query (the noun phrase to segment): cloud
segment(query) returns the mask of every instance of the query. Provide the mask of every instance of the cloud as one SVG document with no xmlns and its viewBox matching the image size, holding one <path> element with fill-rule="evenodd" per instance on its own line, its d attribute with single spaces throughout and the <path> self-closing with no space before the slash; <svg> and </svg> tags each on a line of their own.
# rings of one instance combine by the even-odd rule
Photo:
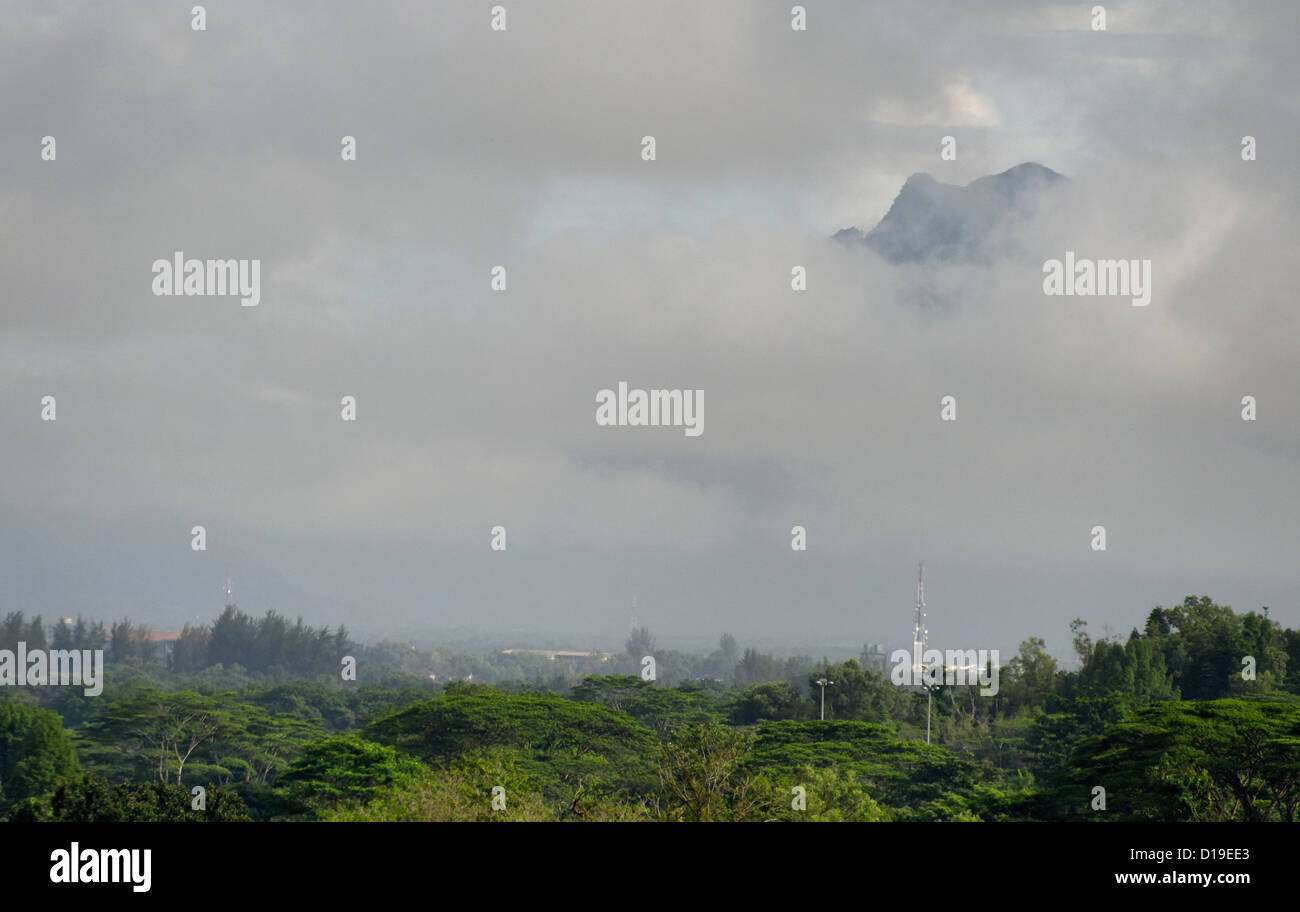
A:
<svg viewBox="0 0 1300 912">
<path fill-rule="evenodd" d="M 992 99 L 976 90 L 968 77 L 963 77 L 943 87 L 941 96 L 935 99 L 930 107 L 918 108 L 913 101 L 887 98 L 879 100 L 872 110 L 871 119 L 890 125 L 956 127 L 997 127 L 1002 125 L 1002 119 Z"/>
<path fill-rule="evenodd" d="M 1278 493 L 1297 489 L 1296 317 L 1285 242 L 1296 234 L 1296 188 L 1281 160 L 1295 138 L 1294 61 L 1272 37 L 1286 8 L 1224 16 L 1165 35 L 1128 34 L 1124 53 L 1078 45 L 1091 36 L 1012 27 L 1031 5 L 818 5 L 799 35 L 781 8 L 688 4 L 512 7 L 509 32 L 493 36 L 479 7 L 336 8 L 312 16 L 252 3 L 211 11 L 205 35 L 165 4 L 51 17 L 38 6 L 18 10 L 0 33 L 0 78 L 33 89 L 4 96 L 1 266 L 7 281 L 0 363 L 7 468 L 0 503 L 63 528 L 114 528 L 142 514 L 235 529 L 301 590 L 367 603 L 369 623 L 530 620 L 564 629 L 624 629 L 623 589 L 640 586 L 653 627 L 714 639 L 721 628 L 860 641 L 905 631 L 911 561 L 921 556 L 951 588 L 946 624 L 1013 645 L 1030 632 L 1060 637 L 1074 613 L 1127 626 L 1156 602 L 1203 590 L 1229 601 L 1269 599 L 1281 618 L 1298 518 Z M 1016 231 L 1022 255 L 991 265 L 909 271 L 826 242 L 837 227 L 875 224 L 913 171 L 958 184 L 1032 158 L 1071 176 L 1067 198 Z M 1065 252 L 1153 259 L 1156 295 L 1144 311 L 1120 299 L 1043 297 L 1040 264 Z M 178 249 L 194 256 L 262 258 L 262 304 L 149 295 L 149 263 Z M 707 391 L 706 434 L 694 440 L 673 429 L 596 427 L 594 392 L 619 382 Z M 160 572 L 153 539 L 129 556 L 77 553 L 85 567 Z M 123 594 L 136 617 L 161 616 L 204 587 Z M 55 590 L 58 569 L 36 578 L 8 569 L 28 604 Z M 509 527 L 510 556 L 486 566 L 487 528 Z M 1136 73 L 1093 68 L 1093 53 L 1156 62 Z M 1195 94 L 1182 79 L 1200 63 L 1206 29 L 1218 44 Z M 809 560 L 790 564 L 789 528 L 809 527 Z M 918 289 L 952 296 L 952 311 L 916 309 Z M 1092 554 L 1087 532 L 1098 521 L 1110 529 L 1111 552 Z M 1239 161 L 1244 132 L 1260 135 L 1260 161 Z M 39 162 L 38 138 L 58 135 L 58 162 Z M 958 422 L 938 421 L 939 396 L 958 397 Z M 957 133 L 959 160 L 939 160 L 939 137 Z M 358 162 L 338 160 L 341 135 L 358 136 Z M 58 423 L 37 421 L 45 394 L 58 395 Z M 1238 401 L 1257 395 L 1261 420 L 1241 422 Z M 491 293 L 487 274 L 506 264 L 509 290 Z M 358 422 L 339 420 L 341 396 L 357 396 Z M 639 160 L 643 134 L 658 137 L 659 160 Z M 808 292 L 790 291 L 793 265 L 808 268 Z"/>
</svg>

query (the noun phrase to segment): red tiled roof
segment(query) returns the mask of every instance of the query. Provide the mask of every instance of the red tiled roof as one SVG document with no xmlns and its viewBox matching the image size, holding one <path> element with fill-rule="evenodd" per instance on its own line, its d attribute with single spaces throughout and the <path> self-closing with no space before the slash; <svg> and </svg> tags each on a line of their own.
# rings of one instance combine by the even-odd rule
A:
<svg viewBox="0 0 1300 912">
<path fill-rule="evenodd" d="M 149 631 L 142 637 L 140 633 L 136 632 L 131 634 L 131 639 L 137 641 L 143 640 L 152 643 L 175 642 L 181 638 L 183 632 L 177 631 L 172 632 L 160 631 Z"/>
</svg>

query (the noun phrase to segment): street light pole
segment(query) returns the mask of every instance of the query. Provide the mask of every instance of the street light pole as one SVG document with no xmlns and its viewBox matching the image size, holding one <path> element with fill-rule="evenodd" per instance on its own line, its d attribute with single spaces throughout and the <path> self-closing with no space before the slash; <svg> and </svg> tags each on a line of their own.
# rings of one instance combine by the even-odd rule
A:
<svg viewBox="0 0 1300 912">
<path fill-rule="evenodd" d="M 815 682 L 821 687 L 821 700 L 820 719 L 824 722 L 825 694 L 825 689 L 827 685 L 834 685 L 834 682 L 822 677 Z"/>
<path fill-rule="evenodd" d="M 931 739 L 931 712 L 933 691 L 937 687 L 923 677 L 923 685 L 927 691 L 927 718 L 926 743 L 930 745 Z M 924 664 L 920 666 L 923 670 L 923 675 L 931 666 Z"/>
</svg>

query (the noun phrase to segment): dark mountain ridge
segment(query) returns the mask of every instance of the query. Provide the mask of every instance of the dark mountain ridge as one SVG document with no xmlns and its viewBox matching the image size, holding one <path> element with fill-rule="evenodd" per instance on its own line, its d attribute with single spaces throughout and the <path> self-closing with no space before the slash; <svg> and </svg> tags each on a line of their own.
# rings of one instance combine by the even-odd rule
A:
<svg viewBox="0 0 1300 912">
<path fill-rule="evenodd" d="M 940 183 L 927 173 L 916 173 L 907 179 L 884 218 L 869 233 L 857 228 L 845 228 L 833 235 L 834 239 L 850 245 L 862 244 L 878 253 L 882 258 L 894 263 L 941 261 L 990 262 L 1008 253 L 1003 230 L 1012 223 L 1030 217 L 1050 190 L 1068 181 L 1064 176 L 1038 163 L 1026 162 L 994 175 L 979 178 L 964 186 Z"/>
</svg>

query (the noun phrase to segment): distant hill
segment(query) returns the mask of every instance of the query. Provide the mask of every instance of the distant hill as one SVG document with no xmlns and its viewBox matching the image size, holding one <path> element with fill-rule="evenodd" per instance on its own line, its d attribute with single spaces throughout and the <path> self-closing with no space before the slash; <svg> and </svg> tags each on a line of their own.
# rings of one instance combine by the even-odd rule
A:
<svg viewBox="0 0 1300 912">
<path fill-rule="evenodd" d="M 979 178 L 964 186 L 940 183 L 927 173 L 917 173 L 908 178 L 881 222 L 868 232 L 852 227 L 836 232 L 834 239 L 850 245 L 862 244 L 893 263 L 942 261 L 989 262 L 1007 253 L 1002 230 L 1009 224 L 1032 214 L 1047 192 L 1068 180 L 1062 175 L 1040 164 L 1025 162 L 999 174 Z"/>
</svg>

